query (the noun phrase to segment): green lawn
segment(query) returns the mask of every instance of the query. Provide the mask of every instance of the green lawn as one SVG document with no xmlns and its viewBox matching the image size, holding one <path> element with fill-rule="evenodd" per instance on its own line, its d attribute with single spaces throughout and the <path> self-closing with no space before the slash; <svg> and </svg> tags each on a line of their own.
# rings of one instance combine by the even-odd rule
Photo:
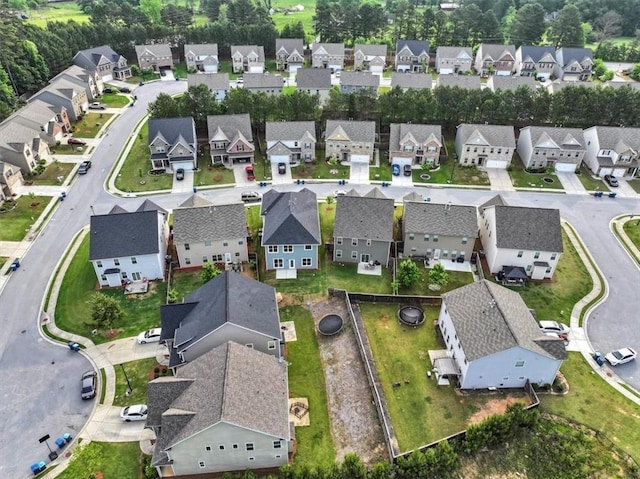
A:
<svg viewBox="0 0 640 479">
<path fill-rule="evenodd" d="M 442 184 L 455 184 L 475 186 L 489 186 L 490 182 L 487 173 L 474 167 L 464 167 L 459 165 L 452 159 L 447 159 L 441 162 L 438 170 L 413 170 L 413 181 L 417 184 L 427 184 L 431 183 Z M 420 176 L 425 174 L 429 175 L 430 179 L 424 179 Z"/>
<path fill-rule="evenodd" d="M 127 106 L 130 102 L 130 98 L 125 95 L 117 93 L 104 93 L 100 99 L 100 102 L 105 103 L 108 107 L 113 108 L 118 108 Z"/>
<path fill-rule="evenodd" d="M 580 168 L 577 174 L 578 178 L 587 191 L 602 191 L 606 192 L 610 191 L 609 187 L 605 182 L 600 179 L 594 178 L 592 174 L 587 167 L 583 164 Z"/>
<path fill-rule="evenodd" d="M 228 73 L 229 75 L 230 80 L 235 80 L 243 75 L 243 72 L 238 73 L 234 73 L 232 70 L 232 61 L 230 60 L 219 61 L 218 72 L 221 73 Z"/>
<path fill-rule="evenodd" d="M 402 287 L 399 290 L 399 294 L 404 295 L 413 295 L 438 296 L 444 293 L 471 283 L 473 282 L 473 276 L 471 272 L 452 271 L 448 271 L 449 279 L 449 283 L 437 291 L 432 291 L 428 289 L 428 276 L 430 269 L 425 268 L 422 261 L 416 261 L 420 274 L 420 278 L 415 284 L 408 288 Z M 442 262 L 445 267 L 447 267 L 447 262 Z"/>
<path fill-rule="evenodd" d="M 74 145 L 60 144 L 54 146 L 50 148 L 53 155 L 57 154 L 64 155 L 85 155 L 90 147 L 86 146 Z"/>
<path fill-rule="evenodd" d="M 627 182 L 633 188 L 635 192 L 640 194 L 640 179 L 635 179 Z"/>
<path fill-rule="evenodd" d="M 75 2 L 71 1 L 67 2 L 53 3 L 46 7 L 35 10 L 31 10 L 28 12 L 29 18 L 27 22 L 42 28 L 46 28 L 47 21 L 55 21 L 65 23 L 71 20 L 73 20 L 78 23 L 88 23 L 90 19 L 80 8 L 80 6 Z"/>
<path fill-rule="evenodd" d="M 201 269 L 190 271 L 177 271 L 172 273 L 171 289 L 175 289 L 179 294 L 178 302 L 182 302 L 185 296 L 204 284 L 201 277 Z"/>
<path fill-rule="evenodd" d="M 48 185 L 61 185 L 74 167 L 76 165 L 72 163 L 63 163 L 56 161 L 47 166 L 44 172 L 38 175 L 25 175 L 25 181 L 31 181 L 35 186 Z M 58 182 L 58 178 L 62 178 L 62 180 Z"/>
<path fill-rule="evenodd" d="M 149 157 L 150 153 L 148 143 L 148 124 L 146 121 L 137 136 L 117 176 L 115 183 L 116 187 L 122 191 L 129 192 L 137 192 L 163 190 L 170 190 L 173 182 L 173 175 L 169 173 L 158 175 L 152 175 L 148 174 L 151 168 Z"/>
<path fill-rule="evenodd" d="M 0 241 L 21 241 L 32 226 L 45 209 L 51 198 L 49 197 L 24 195 L 18 198 L 16 202 L 16 208 L 8 212 L 0 213 Z"/>
<path fill-rule="evenodd" d="M 315 15 L 315 0 L 272 0 L 271 5 L 275 12 L 271 17 L 278 31 L 282 30 L 283 27 L 288 24 L 294 24 L 298 22 L 302 22 L 306 36 L 305 43 L 312 41 L 314 28 L 313 16 Z M 300 12 L 285 13 L 285 9 L 295 7 L 293 6 L 300 5 L 304 6 L 304 10 Z"/>
<path fill-rule="evenodd" d="M 82 119 L 75 123 L 74 127 L 73 136 L 77 138 L 95 138 L 101 128 L 114 114 L 92 112 L 88 112 Z"/>
<path fill-rule="evenodd" d="M 0 268 L 1 270 L 4 265 L 9 259 L 10 258 L 4 257 L 0 257 Z"/>
<path fill-rule="evenodd" d="M 526 188 L 563 189 L 562 185 L 556 175 L 553 173 L 546 172 L 542 173 L 530 173 L 525 170 L 522 162 L 517 153 L 515 153 L 509 169 L 508 170 L 510 176 L 515 187 Z M 543 178 L 549 178 L 554 181 L 550 183 L 543 181 Z"/>
<path fill-rule="evenodd" d="M 636 219 L 631 219 L 624 223 L 623 228 L 624 232 L 626 233 L 629 238 L 637 248 L 640 248 L 640 218 Z"/>
<path fill-rule="evenodd" d="M 143 404 L 147 404 L 147 385 L 150 380 L 163 375 L 172 375 L 169 369 L 158 364 L 155 358 L 148 358 L 140 360 L 128 362 L 121 365 L 114 365 L 114 369 L 116 374 L 116 384 L 115 395 L 113 405 L 123 407 L 128 405 Z M 125 378 L 128 378 L 132 392 L 127 396 L 128 384 Z"/>
<path fill-rule="evenodd" d="M 379 181 L 392 181 L 392 168 L 390 164 L 385 161 L 381 161 L 381 166 L 377 167 L 370 166 L 369 171 L 369 176 L 370 180 Z"/>
<path fill-rule="evenodd" d="M 235 182 L 233 170 L 225 168 L 223 165 L 219 164 L 212 166 L 210 156 L 208 155 L 198 157 L 198 169 L 195 173 L 194 186 L 217 185 L 235 185 Z"/>
<path fill-rule="evenodd" d="M 186 79 L 187 77 L 187 68 L 186 64 L 182 63 L 179 63 L 174 65 L 173 71 L 175 79 L 176 78 L 181 78 Z"/>
<path fill-rule="evenodd" d="M 63 471 L 57 477 L 60 479 L 74 479 L 87 478 L 91 474 L 98 471 L 103 473 L 105 479 L 115 478 L 126 479 L 136 479 L 140 477 L 142 459 L 143 455 L 140 449 L 139 442 L 114 443 L 92 442 L 81 448 L 81 454 L 88 458 L 93 458 L 83 460 L 81 455 L 78 461 L 74 461 Z M 96 470 L 91 470 L 89 464 L 96 464 Z"/>
<path fill-rule="evenodd" d="M 350 167 L 337 164 L 332 166 L 325 161 L 324 151 L 316 151 L 316 160 L 312 163 L 303 163 L 299 166 L 291 168 L 293 179 L 335 179 L 336 181 L 344 179 L 349 180 Z"/>
<path fill-rule="evenodd" d="M 335 453 L 330 428 L 324 374 L 313 319 L 310 312 L 301 306 L 288 306 L 280 309 L 280 321 L 294 321 L 297 335 L 297 341 L 287 343 L 286 347 L 288 352 L 287 360 L 289 364 L 289 397 L 308 397 L 309 406 L 310 426 L 296 427 L 296 437 L 298 444 L 297 453 L 294 460 L 294 464 L 304 464 L 312 466 L 329 465 L 335 461 Z"/>
<path fill-rule="evenodd" d="M 108 330 L 99 330 L 98 335 L 92 336 L 91 332 L 95 327 L 90 318 L 91 314 L 90 307 L 87 302 L 96 291 L 97 281 L 93 267 L 89 260 L 89 237 L 85 237 L 62 282 L 56 306 L 55 315 L 56 325 L 63 330 L 91 338 L 96 343 L 102 343 L 114 339 Z M 117 299 L 127 315 L 120 323 L 112 324 L 118 338 L 134 336 L 147 329 L 160 326 L 160 306 L 165 304 L 166 294 L 166 283 L 160 282 L 150 282 L 149 293 L 138 295 L 124 295 L 122 289 L 105 289 L 101 292 Z"/>
</svg>

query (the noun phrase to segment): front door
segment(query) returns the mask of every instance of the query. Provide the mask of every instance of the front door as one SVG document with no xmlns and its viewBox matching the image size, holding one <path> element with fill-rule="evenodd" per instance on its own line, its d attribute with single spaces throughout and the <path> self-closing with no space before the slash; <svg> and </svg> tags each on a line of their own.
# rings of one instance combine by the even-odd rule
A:
<svg viewBox="0 0 640 479">
<path fill-rule="evenodd" d="M 295 269 L 295 259 L 289 259 L 289 269 Z"/>
<path fill-rule="evenodd" d="M 434 250 L 434 254 L 433 256 L 434 260 L 438 260 L 439 259 L 441 250 L 440 249 L 436 249 Z"/>
<path fill-rule="evenodd" d="M 225 262 L 230 263 L 232 260 L 231 253 L 224 253 L 225 261 Z"/>
<path fill-rule="evenodd" d="M 368 263 L 370 260 L 370 255 L 368 254 L 361 254 L 361 259 L 360 261 L 364 263 Z"/>
</svg>

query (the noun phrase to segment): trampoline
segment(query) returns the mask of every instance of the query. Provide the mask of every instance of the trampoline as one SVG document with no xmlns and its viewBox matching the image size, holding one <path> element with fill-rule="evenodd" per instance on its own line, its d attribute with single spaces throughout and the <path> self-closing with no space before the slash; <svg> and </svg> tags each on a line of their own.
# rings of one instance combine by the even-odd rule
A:
<svg viewBox="0 0 640 479">
<path fill-rule="evenodd" d="M 424 323 L 425 319 L 423 310 L 416 306 L 404 306 L 399 309 L 398 314 L 398 318 L 401 323 L 406 325 L 415 327 L 420 325 Z"/>
<path fill-rule="evenodd" d="M 330 314 L 323 317 L 320 321 L 318 325 L 318 329 L 321 334 L 325 336 L 332 336 L 338 334 L 342 329 L 344 324 L 343 319 L 340 315 L 334 314 Z"/>
</svg>

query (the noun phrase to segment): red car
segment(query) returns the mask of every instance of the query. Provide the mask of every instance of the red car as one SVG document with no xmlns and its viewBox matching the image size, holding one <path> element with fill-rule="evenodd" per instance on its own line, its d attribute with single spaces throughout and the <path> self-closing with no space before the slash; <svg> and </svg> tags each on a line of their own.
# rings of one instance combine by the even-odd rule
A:
<svg viewBox="0 0 640 479">
<path fill-rule="evenodd" d="M 82 146 L 86 145 L 86 142 L 80 139 L 72 138 L 68 138 L 67 143 L 67 144 L 72 145 L 80 145 Z"/>
<path fill-rule="evenodd" d="M 246 174 L 247 174 L 247 178 L 250 182 L 251 181 L 255 180 L 255 176 L 253 166 L 251 165 L 247 165 L 245 168 Z"/>
</svg>

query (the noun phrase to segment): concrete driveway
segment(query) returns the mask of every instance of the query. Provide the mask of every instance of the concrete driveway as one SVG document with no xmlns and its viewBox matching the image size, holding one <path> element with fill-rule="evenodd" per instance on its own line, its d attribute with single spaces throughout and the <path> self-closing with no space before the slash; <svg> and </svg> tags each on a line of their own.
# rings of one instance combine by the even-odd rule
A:
<svg viewBox="0 0 640 479">
<path fill-rule="evenodd" d="M 173 176 L 172 193 L 185 193 L 192 192 L 193 190 L 195 175 L 195 171 L 188 169 L 184 169 L 184 180 L 177 180 L 176 176 L 176 172 L 174 170 Z"/>
<path fill-rule="evenodd" d="M 571 172 L 556 172 L 556 176 L 557 176 L 564 189 L 567 194 L 587 194 L 586 190 L 575 173 Z"/>
<path fill-rule="evenodd" d="M 349 182 L 356 184 L 370 184 L 369 173 L 369 164 L 362 163 L 356 162 L 351 162 L 350 167 L 350 175 Z"/>
<path fill-rule="evenodd" d="M 284 174 L 280 174 L 278 171 L 278 164 L 273 162 L 272 161 L 271 165 L 271 171 L 272 185 L 288 185 L 293 183 L 292 173 L 290 165 L 286 165 L 286 170 Z"/>
<path fill-rule="evenodd" d="M 639 195 L 636 192 L 628 183 L 625 179 L 618 178 L 619 188 L 610 188 L 614 192 L 618 194 L 616 195 L 625 198 L 638 198 Z"/>
<path fill-rule="evenodd" d="M 165 69 L 164 72 L 164 76 L 161 75 L 160 80 L 163 82 L 171 81 L 175 81 L 175 78 L 172 70 L 168 69 Z"/>
<path fill-rule="evenodd" d="M 248 164 L 238 164 L 234 165 L 232 169 L 234 174 L 234 179 L 237 187 L 257 185 L 255 180 L 248 180 L 245 168 Z"/>
<path fill-rule="evenodd" d="M 131 337 L 105 343 L 95 346 L 96 350 L 106 358 L 110 363 L 115 365 L 147 358 L 156 357 L 159 355 L 164 355 L 165 350 L 168 353 L 166 346 L 156 343 L 142 344 L 138 344 L 135 337 Z M 87 348 L 87 354 L 92 354 L 92 348 Z"/>
<path fill-rule="evenodd" d="M 125 422 L 120 418 L 121 406 L 112 406 L 98 405 L 89 423 L 83 433 L 83 437 L 92 441 L 107 442 L 128 442 L 144 440 L 154 436 L 152 430 L 145 430 L 145 421 Z"/>
<path fill-rule="evenodd" d="M 492 191 L 515 191 L 511 178 L 508 173 L 506 169 L 498 168 L 486 168 L 485 171 L 486 171 L 490 181 Z"/>
</svg>

